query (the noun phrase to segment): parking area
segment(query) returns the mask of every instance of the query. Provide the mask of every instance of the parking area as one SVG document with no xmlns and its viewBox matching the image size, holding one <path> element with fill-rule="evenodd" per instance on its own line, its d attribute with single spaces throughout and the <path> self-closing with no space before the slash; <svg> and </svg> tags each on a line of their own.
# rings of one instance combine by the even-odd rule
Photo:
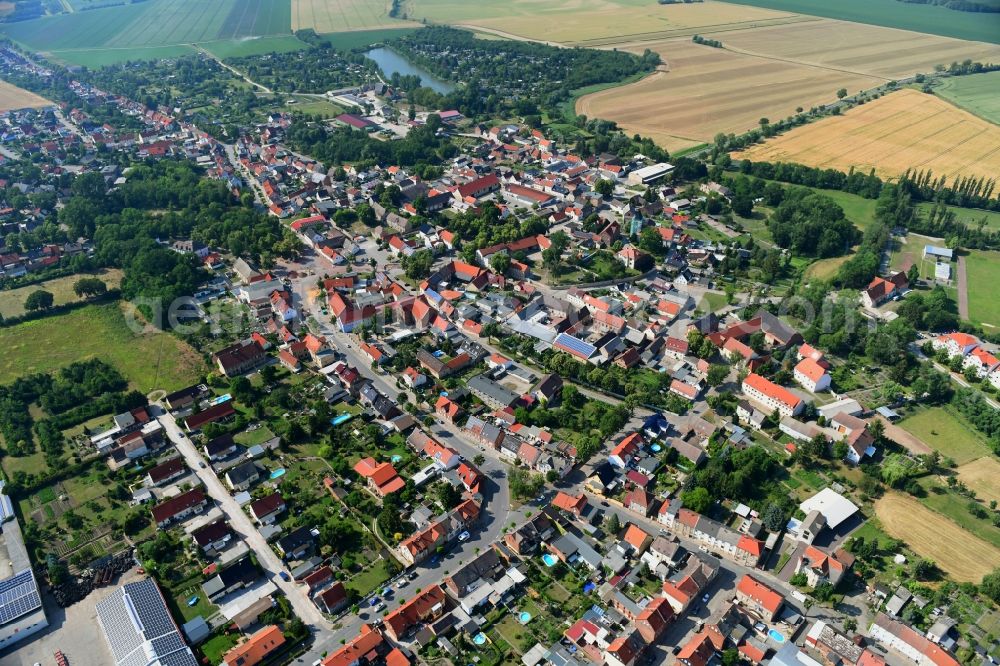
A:
<svg viewBox="0 0 1000 666">
<path fill-rule="evenodd" d="M 23 644 L 16 644 L 0 656 L 0 666 L 32 666 L 37 663 L 46 665 L 55 663 L 54 654 L 60 650 L 71 664 L 113 664 L 113 657 L 102 632 L 99 627 L 95 608 L 98 603 L 109 596 L 123 584 L 144 578 L 133 567 L 111 585 L 95 590 L 83 600 L 65 609 L 58 608 L 50 595 L 42 594 L 49 623 L 49 627 Z"/>
</svg>

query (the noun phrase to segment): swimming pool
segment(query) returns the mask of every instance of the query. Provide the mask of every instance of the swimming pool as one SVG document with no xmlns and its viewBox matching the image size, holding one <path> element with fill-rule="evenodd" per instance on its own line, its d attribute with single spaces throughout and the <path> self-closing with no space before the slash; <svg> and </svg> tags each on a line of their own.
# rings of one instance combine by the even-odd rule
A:
<svg viewBox="0 0 1000 666">
<path fill-rule="evenodd" d="M 541 556 L 543 561 L 547 567 L 553 567 L 558 561 L 556 557 L 549 553 L 546 553 Z"/>
<path fill-rule="evenodd" d="M 786 639 L 781 633 L 774 629 L 770 629 L 768 632 L 768 636 L 775 642 L 779 644 L 783 644 Z"/>
<path fill-rule="evenodd" d="M 662 446 L 659 444 L 657 444 L 653 443 L 650 448 L 655 453 L 661 452 L 660 451 L 662 450 Z"/>
<path fill-rule="evenodd" d="M 481 632 L 475 635 L 472 640 L 475 645 L 480 646 L 484 645 L 487 641 L 487 637 Z"/>
<path fill-rule="evenodd" d="M 287 471 L 283 468 L 280 468 L 273 471 L 270 476 L 271 480 L 277 479 L 284 475 Z"/>
<path fill-rule="evenodd" d="M 526 611 L 521 611 L 518 617 L 521 624 L 527 624 L 532 618 L 531 613 Z"/>
<path fill-rule="evenodd" d="M 391 463 L 396 463 L 402 460 L 402 456 L 397 454 L 396 455 L 392 455 L 390 459 Z"/>
<path fill-rule="evenodd" d="M 344 413 L 335 417 L 331 420 L 331 424 L 335 426 L 345 422 L 351 419 L 353 415 L 349 413 Z"/>
</svg>

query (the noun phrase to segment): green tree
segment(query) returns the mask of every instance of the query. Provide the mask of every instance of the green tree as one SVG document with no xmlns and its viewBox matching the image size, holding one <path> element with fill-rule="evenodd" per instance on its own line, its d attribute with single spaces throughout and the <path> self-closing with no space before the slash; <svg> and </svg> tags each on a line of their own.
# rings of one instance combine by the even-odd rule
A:
<svg viewBox="0 0 1000 666">
<path fill-rule="evenodd" d="M 598 179 L 594 185 L 594 191 L 605 198 L 609 197 L 613 194 L 615 185 L 611 180 L 605 179 Z"/>
<path fill-rule="evenodd" d="M 40 289 L 31 292 L 25 300 L 24 305 L 25 310 L 31 312 L 42 310 L 46 310 L 52 307 L 54 302 L 54 295 L 50 292 Z"/>
<path fill-rule="evenodd" d="M 840 100 L 846 97 L 847 96 L 847 92 L 846 88 L 840 88 L 836 93 L 837 98 Z"/>
<path fill-rule="evenodd" d="M 681 493 L 682 502 L 684 507 L 696 512 L 704 514 L 709 510 L 713 502 L 713 498 L 706 488 L 699 486 Z"/>
<path fill-rule="evenodd" d="M 713 387 L 721 385 L 725 380 L 729 373 L 729 367 L 721 364 L 711 364 L 707 373 L 707 381 L 709 385 Z"/>
<path fill-rule="evenodd" d="M 497 252 L 490 257 L 490 266 L 492 270 L 501 275 L 505 274 L 511 263 L 511 258 L 507 252 Z"/>
<path fill-rule="evenodd" d="M 73 288 L 75 294 L 80 297 L 90 297 L 104 294 L 107 290 L 106 284 L 101 280 L 97 278 L 82 278 L 74 283 Z"/>
</svg>

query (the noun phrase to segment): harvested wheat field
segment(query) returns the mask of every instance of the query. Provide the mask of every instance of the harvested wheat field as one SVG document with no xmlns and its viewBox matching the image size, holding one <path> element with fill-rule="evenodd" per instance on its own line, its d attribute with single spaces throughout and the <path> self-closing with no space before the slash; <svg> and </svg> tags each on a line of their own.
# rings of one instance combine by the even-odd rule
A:
<svg viewBox="0 0 1000 666">
<path fill-rule="evenodd" d="M 997 62 L 1000 58 L 1000 46 L 870 25 L 827 19 L 814 21 L 708 34 L 706 36 L 722 41 L 726 49 L 800 63 L 892 79 L 907 77 L 919 72 L 931 72 L 935 64 L 946 64 L 967 59 L 983 62 Z M 857 89 L 848 88 L 853 94 Z"/>
<path fill-rule="evenodd" d="M 662 5 L 649 0 L 510 0 L 406 0 L 402 7 L 409 17 L 433 22 L 469 25 L 524 39 L 585 46 L 596 46 L 642 40 L 657 40 L 677 36 L 771 24 L 814 19 L 791 13 L 709 0 L 701 3 Z"/>
<path fill-rule="evenodd" d="M 1000 550 L 959 527 L 955 523 L 927 508 L 917 500 L 898 492 L 890 491 L 875 503 L 875 512 L 888 535 L 903 541 L 921 557 L 934 561 L 938 567 L 956 581 L 979 583 L 984 575 L 1000 565 Z"/>
<path fill-rule="evenodd" d="M 987 501 L 994 500 L 1000 502 L 1000 467 L 1000 461 L 992 457 L 984 457 L 974 461 L 957 467 L 958 478 L 976 493 L 977 497 Z"/>
<path fill-rule="evenodd" d="M 327 33 L 385 28 L 396 28 L 414 24 L 410 22 L 397 20 L 389 17 L 390 2 L 386 0 L 291 0 L 291 27 L 293 31 L 304 29 L 313 29 L 319 33 Z"/>
<path fill-rule="evenodd" d="M 0 111 L 6 111 L 15 109 L 32 108 L 40 108 L 53 105 L 52 102 L 36 94 L 0 80 Z"/>
<path fill-rule="evenodd" d="M 649 136 L 668 149 L 676 149 L 678 140 L 704 142 L 711 141 L 717 133 L 739 133 L 757 126 L 760 118 L 778 119 L 794 114 L 797 107 L 808 108 L 835 100 L 835 91 L 841 87 L 856 89 L 873 87 L 883 82 L 878 78 L 822 69 L 762 58 L 694 44 L 688 38 L 651 44 L 650 48 L 660 53 L 669 71 L 655 73 L 635 83 L 606 90 L 582 97 L 575 106 L 578 113 L 615 121 L 628 132 Z"/>
<path fill-rule="evenodd" d="M 958 175 L 992 178 L 1000 171 L 1000 128 L 936 97 L 905 88 L 853 109 L 840 116 L 830 117 L 798 128 L 735 155 L 739 158 L 777 162 L 794 162 L 816 167 L 833 168 L 845 171 L 852 167 L 862 171 L 875 170 L 881 176 L 898 176 L 909 168 L 931 169 L 936 176 L 946 175 L 950 179 Z"/>
</svg>

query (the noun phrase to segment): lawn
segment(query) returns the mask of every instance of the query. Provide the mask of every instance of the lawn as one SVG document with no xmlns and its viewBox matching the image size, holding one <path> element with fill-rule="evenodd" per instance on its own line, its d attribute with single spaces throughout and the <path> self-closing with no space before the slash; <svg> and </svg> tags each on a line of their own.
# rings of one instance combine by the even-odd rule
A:
<svg viewBox="0 0 1000 666">
<path fill-rule="evenodd" d="M 992 327 L 1000 326 L 1000 303 L 992 294 L 990 285 L 1000 284 L 1000 252 L 977 251 L 972 251 L 965 258 L 969 312 L 969 317 L 972 321 Z"/>
<path fill-rule="evenodd" d="M 989 121 L 1000 124 L 1000 97 L 995 93 L 1000 87 L 1000 71 L 947 78 L 934 88 L 935 93 L 962 108 Z"/>
<path fill-rule="evenodd" d="M 249 37 L 236 40 L 222 40 L 199 43 L 199 46 L 220 59 L 229 59 L 275 52 L 286 52 L 302 50 L 308 48 L 306 44 L 294 36 L 288 35 L 279 35 L 277 36 Z"/>
<path fill-rule="evenodd" d="M 361 597 L 364 597 L 380 588 L 391 576 L 388 564 L 385 559 L 380 559 L 366 569 L 345 582 L 345 587 L 357 591 Z"/>
<path fill-rule="evenodd" d="M 219 633 L 213 635 L 197 648 L 205 658 L 207 663 L 212 664 L 217 664 L 222 663 L 222 657 L 226 652 L 237 644 L 240 635 L 237 631 L 231 634 Z"/>
<path fill-rule="evenodd" d="M 965 40 L 1000 43 L 1000 31 L 996 30 L 994 15 L 951 10 L 941 6 L 900 2 L 896 0 L 839 0 L 835 2 L 821 2 L 817 0 L 728 0 L 733 3 L 825 17 L 829 18 L 952 37 Z"/>
<path fill-rule="evenodd" d="M 806 278 L 813 278 L 819 280 L 829 280 L 835 277 L 839 271 L 840 267 L 849 260 L 851 255 L 846 255 L 839 257 L 834 257 L 818 260 L 809 265 L 804 274 Z"/>
<path fill-rule="evenodd" d="M 43 318 L 0 329 L 0 347 L 4 352 L 0 359 L 0 384 L 6 384 L 23 375 L 36 372 L 49 372 L 81 360 L 98 357 L 118 369 L 135 388 L 145 393 L 154 389 L 175 390 L 191 384 L 207 369 L 203 360 L 194 349 L 173 335 L 153 329 L 132 332 L 120 303 L 85 306 L 68 313 Z"/>
<path fill-rule="evenodd" d="M 899 426 L 938 451 L 944 456 L 952 458 L 959 466 L 991 453 L 985 440 L 980 436 L 958 416 L 944 407 L 933 407 L 922 411 L 899 422 Z"/>
<path fill-rule="evenodd" d="M 73 292 L 73 285 L 83 277 L 95 277 L 102 280 L 109 289 L 116 289 L 121 284 L 122 272 L 117 269 L 109 269 L 93 275 L 74 275 L 58 278 L 41 283 L 15 289 L 0 291 L 0 315 L 7 317 L 16 317 L 25 313 L 23 305 L 29 293 L 39 290 L 44 290 L 53 294 L 56 306 L 78 301 L 79 297 Z"/>
<path fill-rule="evenodd" d="M 238 443 L 248 447 L 261 444 L 269 440 L 274 437 L 274 433 L 267 426 L 263 426 L 256 429 L 242 432 L 235 435 L 234 440 Z"/>
</svg>

